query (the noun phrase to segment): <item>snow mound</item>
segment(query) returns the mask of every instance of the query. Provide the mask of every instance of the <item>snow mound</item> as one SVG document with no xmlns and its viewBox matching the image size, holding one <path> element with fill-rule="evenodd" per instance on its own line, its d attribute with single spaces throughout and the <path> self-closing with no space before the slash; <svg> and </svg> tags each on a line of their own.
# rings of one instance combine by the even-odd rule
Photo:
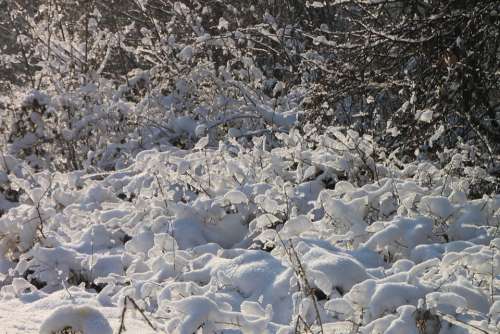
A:
<svg viewBox="0 0 500 334">
<path fill-rule="evenodd" d="M 73 331 L 85 334 L 112 334 L 113 331 L 110 325 L 104 316 L 97 309 L 87 306 L 64 306 L 55 310 L 42 324 L 40 328 L 40 334 L 53 334 L 61 331 L 67 328 L 71 328 Z"/>
</svg>

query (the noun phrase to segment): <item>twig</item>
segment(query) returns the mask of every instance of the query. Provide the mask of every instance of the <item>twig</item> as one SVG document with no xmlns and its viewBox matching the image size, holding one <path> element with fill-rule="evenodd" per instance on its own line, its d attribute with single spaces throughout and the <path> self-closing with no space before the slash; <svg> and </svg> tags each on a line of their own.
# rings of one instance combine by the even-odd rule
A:
<svg viewBox="0 0 500 334">
<path fill-rule="evenodd" d="M 280 241 L 283 246 L 297 277 L 302 280 L 304 285 L 303 289 L 307 297 L 309 297 L 312 299 L 313 305 L 316 315 L 316 319 L 320 328 L 320 333 L 324 334 L 324 331 L 318 305 L 316 298 L 314 294 L 314 289 L 312 289 L 307 278 L 305 270 L 296 251 L 295 250 L 291 241 L 289 241 L 291 247 L 287 248 L 286 245 L 277 230 L 276 232 Z"/>
<path fill-rule="evenodd" d="M 156 182 L 157 180 L 158 187 L 164 203 L 165 207 L 165 208 L 168 212 L 168 203 L 162 186 L 159 179 L 158 174 L 155 174 Z M 175 238 L 175 231 L 172 225 L 171 228 L 171 235 L 174 240 L 172 242 L 173 262 L 173 269 L 175 273 L 176 268 L 175 264 L 176 260 Z"/>
<path fill-rule="evenodd" d="M 208 191 L 208 190 L 204 188 L 200 181 L 199 181 L 195 178 L 188 172 L 186 170 L 185 174 L 190 177 L 190 179 L 197 183 L 202 192 L 204 193 L 210 198 L 212 197 Z M 198 188 L 197 190 L 199 190 Z"/>
<path fill-rule="evenodd" d="M 136 310 L 138 310 L 141 315 L 148 325 L 149 327 L 155 331 L 157 330 L 146 315 L 145 314 L 143 309 L 139 307 L 135 301 L 135 300 L 128 296 L 125 296 L 124 305 L 121 313 L 120 320 L 120 326 L 117 334 L 121 334 L 125 329 L 125 315 L 127 308 L 127 301 L 130 301 Z"/>
<path fill-rule="evenodd" d="M 486 334 L 492 334 L 492 332 L 483 329 L 476 326 L 457 319 L 456 318 L 446 314 L 440 313 L 442 312 L 437 312 L 437 314 L 450 323 L 460 327 L 470 329 Z"/>
</svg>

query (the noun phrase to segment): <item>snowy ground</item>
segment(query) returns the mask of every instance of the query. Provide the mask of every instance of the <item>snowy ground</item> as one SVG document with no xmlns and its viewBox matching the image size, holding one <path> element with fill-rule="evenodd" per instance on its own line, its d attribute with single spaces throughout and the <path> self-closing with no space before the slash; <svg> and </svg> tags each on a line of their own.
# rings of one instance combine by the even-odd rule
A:
<svg viewBox="0 0 500 334">
<path fill-rule="evenodd" d="M 56 309 L 62 306 L 86 304 L 84 305 L 90 305 L 98 309 L 108 320 L 112 328 L 118 328 L 120 323 L 121 310 L 115 307 L 104 307 L 97 303 L 92 295 L 83 293 L 80 289 L 72 288 L 70 291 L 72 297 L 65 291 L 61 291 L 35 301 L 14 299 L 0 302 L 0 333 L 4 334 L 39 333 L 40 326 L 52 313 Z M 125 319 L 126 331 L 123 333 L 144 333 L 146 334 L 157 333 L 145 325 L 140 315 L 137 311 L 129 310 Z"/>
<path fill-rule="evenodd" d="M 344 150 L 353 144 L 339 133 L 336 140 L 324 138 L 316 147 L 303 146 L 299 135 L 293 132 L 282 137 L 286 146 L 271 151 L 263 149 L 265 143 L 256 139 L 252 150 L 236 142 L 221 143 L 218 148 L 203 139 L 192 152 L 170 147 L 140 153 L 133 164 L 123 170 L 90 175 L 80 172 L 30 174 L 13 159 L 4 160 L 11 173 L 7 178 L 24 191 L 20 205 L 11 209 L 0 218 L 0 280 L 0 333 L 37 333 L 42 323 L 47 334 L 70 326 L 90 334 L 118 332 L 124 301 L 128 300 L 125 318 L 126 333 L 160 332 L 186 334 L 197 333 L 420 333 L 496 333 L 500 327 L 500 241 L 498 237 L 500 196 L 488 196 L 472 200 L 466 194 L 471 181 L 453 175 L 449 169 L 439 169 L 428 163 L 408 164 L 403 168 L 377 166 L 375 181 L 366 182 L 367 174 L 360 171 L 367 164 Z M 157 330 L 151 330 L 133 301 Z M 344 179 L 366 183 L 362 188 Z M 92 307 L 80 309 L 75 304 Z"/>
</svg>

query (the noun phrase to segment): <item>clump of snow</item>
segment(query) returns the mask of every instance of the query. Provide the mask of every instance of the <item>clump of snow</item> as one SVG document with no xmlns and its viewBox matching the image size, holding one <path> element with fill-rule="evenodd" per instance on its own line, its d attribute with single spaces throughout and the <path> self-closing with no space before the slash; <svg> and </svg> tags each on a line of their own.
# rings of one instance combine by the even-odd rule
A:
<svg viewBox="0 0 500 334">
<path fill-rule="evenodd" d="M 343 294 L 349 291 L 354 285 L 367 279 L 370 277 L 361 263 L 347 254 L 329 252 L 321 247 L 313 247 L 304 254 L 302 258 L 309 274 L 312 278 L 312 281 L 328 296 L 336 289 L 339 293 Z"/>
<path fill-rule="evenodd" d="M 181 59 L 188 61 L 193 57 L 194 51 L 192 47 L 193 46 L 185 46 L 180 52 L 178 56 Z"/>
<path fill-rule="evenodd" d="M 40 327 L 39 334 L 52 334 L 64 330 L 62 329 L 70 328 L 74 331 L 84 334 L 112 334 L 113 330 L 104 316 L 97 309 L 87 306 L 64 306 L 57 309 L 44 321 Z"/>
</svg>

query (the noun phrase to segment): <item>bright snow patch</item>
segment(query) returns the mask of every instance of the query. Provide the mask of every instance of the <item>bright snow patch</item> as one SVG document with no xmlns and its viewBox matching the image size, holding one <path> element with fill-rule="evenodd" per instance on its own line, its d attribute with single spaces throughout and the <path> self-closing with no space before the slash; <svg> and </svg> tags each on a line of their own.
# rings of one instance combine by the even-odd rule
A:
<svg viewBox="0 0 500 334">
<path fill-rule="evenodd" d="M 40 334 L 54 334 L 66 328 L 70 328 L 74 331 L 84 334 L 112 334 L 113 331 L 105 317 L 97 310 L 88 306 L 63 306 L 54 311 L 42 324 L 40 328 Z"/>
</svg>

